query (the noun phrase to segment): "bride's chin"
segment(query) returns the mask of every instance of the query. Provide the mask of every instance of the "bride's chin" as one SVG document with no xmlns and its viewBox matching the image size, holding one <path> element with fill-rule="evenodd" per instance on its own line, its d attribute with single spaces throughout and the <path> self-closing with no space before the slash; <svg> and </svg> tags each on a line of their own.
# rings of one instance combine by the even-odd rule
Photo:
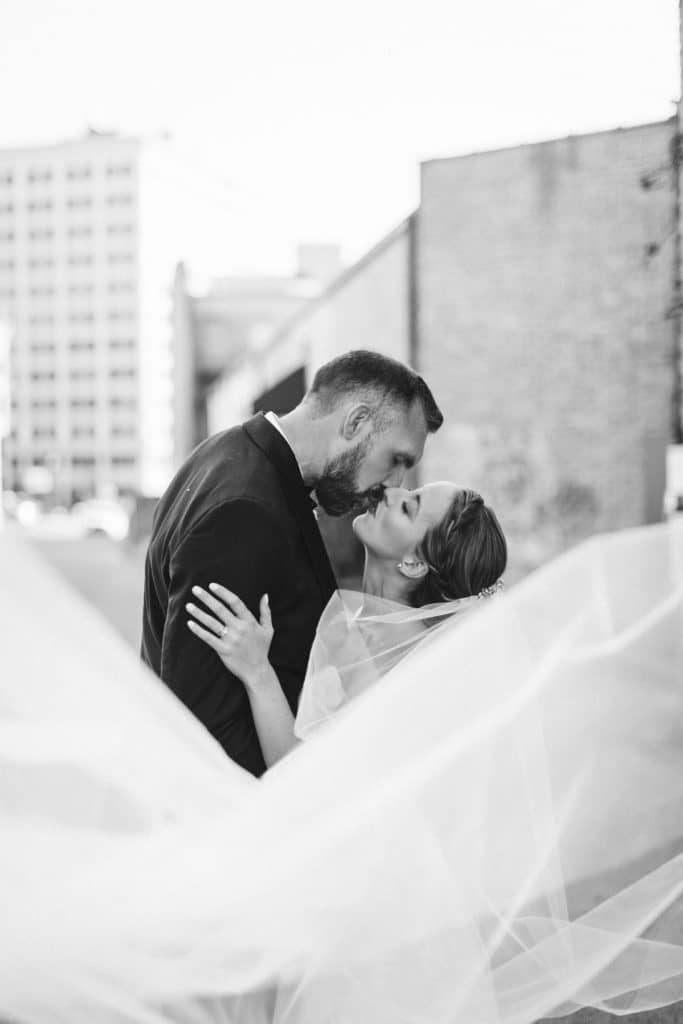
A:
<svg viewBox="0 0 683 1024">
<path fill-rule="evenodd" d="M 370 516 L 368 511 L 356 516 L 352 521 L 352 528 L 354 533 L 361 542 L 365 543 L 366 534 L 369 526 Z"/>
</svg>

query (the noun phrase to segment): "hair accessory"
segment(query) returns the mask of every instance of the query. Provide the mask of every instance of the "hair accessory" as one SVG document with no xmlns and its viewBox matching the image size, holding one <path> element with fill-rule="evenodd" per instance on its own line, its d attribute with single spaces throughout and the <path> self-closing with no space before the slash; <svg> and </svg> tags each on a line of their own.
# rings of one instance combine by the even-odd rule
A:
<svg viewBox="0 0 683 1024">
<path fill-rule="evenodd" d="M 506 588 L 502 579 L 498 579 L 493 585 L 484 588 L 475 596 L 479 599 L 485 599 L 493 597 L 497 593 L 502 591 Z"/>
</svg>

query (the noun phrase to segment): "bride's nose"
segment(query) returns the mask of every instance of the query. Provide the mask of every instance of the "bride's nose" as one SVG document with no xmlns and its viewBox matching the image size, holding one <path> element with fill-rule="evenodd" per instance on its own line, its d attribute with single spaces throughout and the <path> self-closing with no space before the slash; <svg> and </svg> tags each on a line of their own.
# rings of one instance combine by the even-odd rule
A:
<svg viewBox="0 0 683 1024">
<path fill-rule="evenodd" d="M 397 501 L 404 500 L 406 496 L 409 492 L 404 488 L 396 487 L 387 487 L 384 492 L 384 500 L 389 507 Z"/>
</svg>

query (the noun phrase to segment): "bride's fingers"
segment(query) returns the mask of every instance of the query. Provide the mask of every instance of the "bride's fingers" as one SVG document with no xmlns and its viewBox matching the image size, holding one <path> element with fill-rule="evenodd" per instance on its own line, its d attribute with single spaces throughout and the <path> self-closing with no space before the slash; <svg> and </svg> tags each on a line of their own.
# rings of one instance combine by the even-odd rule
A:
<svg viewBox="0 0 683 1024">
<path fill-rule="evenodd" d="M 195 597 L 200 600 L 220 619 L 222 623 L 227 624 L 233 617 L 231 610 L 222 602 L 218 600 L 202 588 L 198 586 L 192 586 L 192 592 Z"/>
<path fill-rule="evenodd" d="M 269 603 L 269 598 L 267 594 L 264 594 L 260 603 L 260 616 L 261 626 L 267 630 L 272 630 L 272 620 Z"/>
<path fill-rule="evenodd" d="M 187 625 L 191 632 L 204 641 L 218 653 L 220 654 L 223 650 L 220 639 L 213 633 L 203 628 L 197 623 L 191 620 L 187 620 Z"/>
<path fill-rule="evenodd" d="M 185 605 L 187 611 L 196 619 L 203 624 L 214 634 L 218 636 L 223 635 L 226 624 L 210 615 L 191 602 Z"/>
<path fill-rule="evenodd" d="M 223 586 L 216 583 L 211 583 L 208 588 L 226 603 L 232 612 L 239 618 L 249 620 L 253 618 L 252 614 L 242 600 L 235 594 Z"/>
</svg>

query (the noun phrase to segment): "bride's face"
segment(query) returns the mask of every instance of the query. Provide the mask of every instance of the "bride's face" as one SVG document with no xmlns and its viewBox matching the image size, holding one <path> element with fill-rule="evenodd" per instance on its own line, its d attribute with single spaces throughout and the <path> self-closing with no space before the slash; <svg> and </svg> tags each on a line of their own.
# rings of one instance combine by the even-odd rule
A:
<svg viewBox="0 0 683 1024">
<path fill-rule="evenodd" d="M 388 488 L 385 492 L 383 501 L 373 510 L 368 511 L 352 521 L 354 532 L 369 551 L 377 557 L 398 560 L 413 555 L 428 531 L 439 524 L 446 514 L 459 489 L 455 484 L 443 481 L 427 484 L 413 491 L 402 488 Z"/>
</svg>

